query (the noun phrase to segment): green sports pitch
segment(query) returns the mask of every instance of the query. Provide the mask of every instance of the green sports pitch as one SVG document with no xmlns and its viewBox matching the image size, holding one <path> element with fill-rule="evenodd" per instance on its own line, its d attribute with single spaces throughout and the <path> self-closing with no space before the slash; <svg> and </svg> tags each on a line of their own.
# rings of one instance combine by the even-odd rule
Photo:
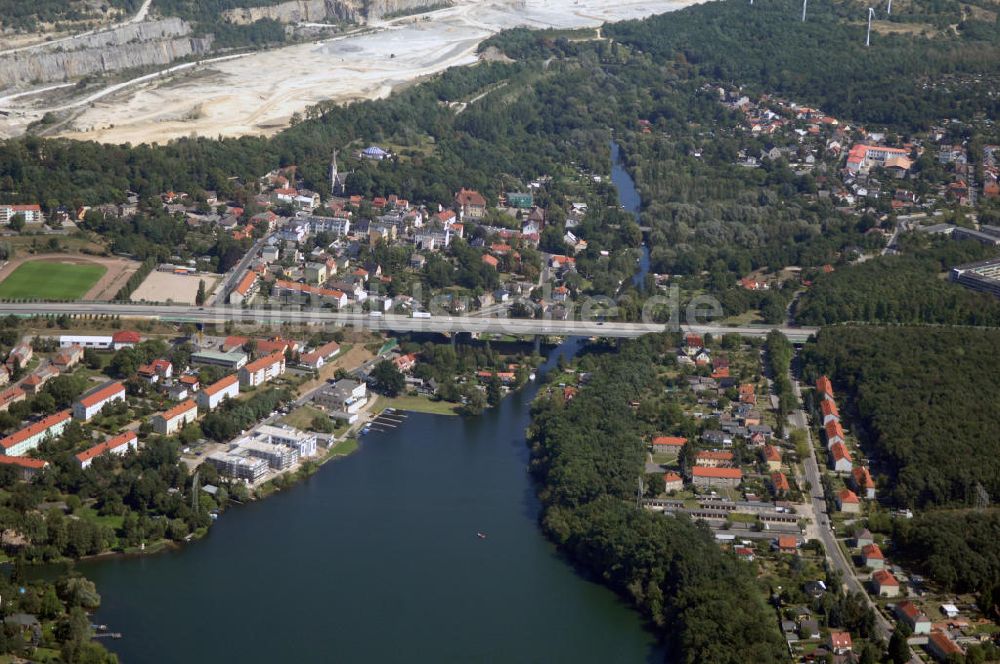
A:
<svg viewBox="0 0 1000 664">
<path fill-rule="evenodd" d="M 0 300 L 50 300 L 55 301 L 78 300 L 92 288 L 106 272 L 107 267 L 97 264 L 66 263 L 40 260 L 26 262 L 16 268 L 0 285 Z"/>
</svg>

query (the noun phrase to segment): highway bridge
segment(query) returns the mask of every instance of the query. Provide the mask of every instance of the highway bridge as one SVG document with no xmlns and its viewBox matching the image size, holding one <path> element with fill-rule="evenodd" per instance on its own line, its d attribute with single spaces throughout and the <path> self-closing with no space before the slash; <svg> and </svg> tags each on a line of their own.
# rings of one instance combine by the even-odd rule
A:
<svg viewBox="0 0 1000 664">
<path fill-rule="evenodd" d="M 497 318 L 439 315 L 423 318 L 388 314 L 376 317 L 366 312 L 338 311 L 308 308 L 279 308 L 201 307 L 181 305 L 160 305 L 95 302 L 71 303 L 0 303 L 0 315 L 32 316 L 37 315 L 99 315 L 116 316 L 126 319 L 142 319 L 209 324 L 223 324 L 229 321 L 248 324 L 279 325 L 283 323 L 350 326 L 378 331 L 452 333 L 486 333 L 522 336 L 589 336 L 627 338 L 671 330 L 666 324 L 589 320 L 564 320 Z M 772 329 L 778 329 L 795 343 L 801 343 L 817 332 L 819 328 L 757 325 L 727 326 L 715 324 L 682 324 L 678 328 L 684 332 L 718 335 L 735 333 L 747 337 L 764 337 Z"/>
</svg>

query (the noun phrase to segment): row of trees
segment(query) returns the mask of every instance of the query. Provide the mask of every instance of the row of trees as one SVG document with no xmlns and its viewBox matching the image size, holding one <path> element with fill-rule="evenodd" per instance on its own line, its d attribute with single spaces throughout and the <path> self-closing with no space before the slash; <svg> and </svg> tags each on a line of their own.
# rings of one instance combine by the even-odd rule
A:
<svg viewBox="0 0 1000 664">
<path fill-rule="evenodd" d="M 642 475 L 645 451 L 640 426 L 629 407 L 629 402 L 642 400 L 662 391 L 652 358 L 660 357 L 670 340 L 658 334 L 627 343 L 615 354 L 588 357 L 588 369 L 593 369 L 591 381 L 570 402 L 564 402 L 559 391 L 535 404 L 529 436 L 532 452 L 531 469 L 538 482 L 543 507 L 542 528 L 581 569 L 621 593 L 647 614 L 679 654 L 676 661 L 726 664 L 751 661 L 761 663 L 785 661 L 784 647 L 748 567 L 719 549 L 707 529 L 684 518 L 664 519 L 635 506 L 637 482 Z"/>
<path fill-rule="evenodd" d="M 791 343 L 785 335 L 776 330 L 772 330 L 767 336 L 766 343 L 767 361 L 773 383 L 773 389 L 779 398 L 780 412 L 786 416 L 798 407 L 798 400 L 795 394 L 790 377 L 790 367 L 793 355 L 793 348 Z M 784 418 L 779 419 L 779 428 L 783 427 Z"/>
</svg>

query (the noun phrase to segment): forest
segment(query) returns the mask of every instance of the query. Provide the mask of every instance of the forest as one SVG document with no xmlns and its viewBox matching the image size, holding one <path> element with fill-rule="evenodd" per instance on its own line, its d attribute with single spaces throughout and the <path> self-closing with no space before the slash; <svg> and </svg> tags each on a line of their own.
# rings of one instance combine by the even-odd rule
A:
<svg viewBox="0 0 1000 664">
<path fill-rule="evenodd" d="M 784 96 L 822 107 L 825 112 L 857 122 L 885 125 L 907 131 L 926 129 L 941 118 L 971 119 L 978 114 L 995 117 L 1000 109 L 1000 99 L 972 80 L 962 85 L 952 78 L 966 74 L 994 76 L 1000 38 L 995 21 L 975 20 L 972 13 L 963 16 L 958 3 L 938 3 L 928 0 L 896 7 L 891 20 L 898 22 L 927 22 L 920 34 L 874 32 L 871 47 L 865 47 L 867 5 L 858 2 L 818 3 L 808 7 L 808 20 L 801 22 L 801 3 L 783 1 L 749 5 L 739 2 L 714 3 L 685 13 L 684 20 L 675 20 L 682 12 L 608 26 L 605 35 L 639 50 L 685 76 L 741 84 L 753 91 Z M 939 29 L 951 24 L 957 26 L 957 33 Z"/>
<path fill-rule="evenodd" d="M 1000 546 L 1000 508 L 975 510 L 939 510 L 921 514 L 910 520 L 894 519 L 892 532 L 894 547 L 907 560 L 951 591 L 980 593 L 980 606 L 985 614 L 1000 619 Z"/>
<path fill-rule="evenodd" d="M 617 353 L 585 356 L 584 361 L 592 376 L 589 384 L 567 403 L 559 390 L 535 403 L 529 437 L 532 453 L 531 467 L 543 506 L 542 525 L 549 537 L 586 573 L 626 597 L 650 618 L 660 634 L 679 655 L 676 661 L 720 664 L 786 662 L 785 649 L 749 568 L 718 548 L 708 530 L 684 518 L 664 518 L 635 507 L 636 486 L 643 471 L 644 449 L 641 425 L 628 406 L 661 386 L 650 358 L 660 356 L 673 341 L 662 334 L 623 344 Z"/>
<path fill-rule="evenodd" d="M 826 327 L 803 351 L 806 382 L 811 382 L 823 372 L 830 376 L 838 392 L 849 396 L 847 409 L 841 408 L 871 459 L 873 474 L 888 476 L 889 495 L 898 505 L 912 507 L 971 506 L 1000 495 L 1000 429 L 995 418 L 983 415 L 1000 409 L 1000 358 L 996 351 L 1000 342 L 1000 331 L 960 327 Z"/>
<path fill-rule="evenodd" d="M 926 237 L 910 235 L 900 238 L 902 255 L 881 256 L 862 263 L 842 267 L 833 272 L 817 276 L 812 286 L 799 300 L 795 314 L 796 321 L 803 325 L 824 325 L 849 322 L 902 324 L 922 323 L 1000 327 L 1000 301 L 991 295 L 978 293 L 948 281 L 942 276 L 953 266 L 994 256 L 994 251 L 974 241 L 957 241 L 946 238 L 934 240 Z"/>
</svg>

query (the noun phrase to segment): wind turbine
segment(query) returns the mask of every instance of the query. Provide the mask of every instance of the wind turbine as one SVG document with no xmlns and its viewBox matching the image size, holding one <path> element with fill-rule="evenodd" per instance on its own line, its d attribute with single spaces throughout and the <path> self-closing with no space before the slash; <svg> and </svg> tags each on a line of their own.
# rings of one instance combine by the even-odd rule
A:
<svg viewBox="0 0 1000 664">
<path fill-rule="evenodd" d="M 870 46 L 870 39 L 871 27 L 872 19 L 875 13 L 875 10 L 869 6 L 868 25 L 866 39 L 866 47 Z"/>
<path fill-rule="evenodd" d="M 805 22 L 806 18 L 807 2 L 809 0 L 803 0 L 802 17 L 802 22 Z"/>
</svg>

